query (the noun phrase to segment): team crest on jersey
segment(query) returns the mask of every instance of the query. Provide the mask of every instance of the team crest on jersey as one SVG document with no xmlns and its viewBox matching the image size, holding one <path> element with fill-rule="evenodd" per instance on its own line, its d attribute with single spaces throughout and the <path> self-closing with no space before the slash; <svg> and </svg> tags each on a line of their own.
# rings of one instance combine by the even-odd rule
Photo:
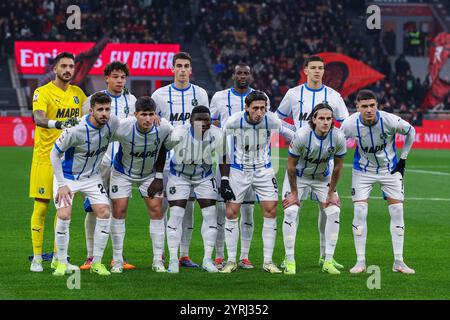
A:
<svg viewBox="0 0 450 320">
<path fill-rule="evenodd" d="M 387 134 L 385 133 L 381 133 L 380 135 L 380 139 L 386 139 L 387 138 Z"/>
<path fill-rule="evenodd" d="M 39 191 L 39 194 L 43 195 L 45 192 L 45 188 L 44 187 L 40 187 L 38 191 Z"/>
<path fill-rule="evenodd" d="M 40 93 L 36 93 L 33 97 L 33 102 L 36 102 L 38 100 L 39 94 Z"/>
<path fill-rule="evenodd" d="M 128 116 L 129 112 L 129 107 L 127 106 L 125 106 L 124 111 L 125 115 Z"/>
<path fill-rule="evenodd" d="M 287 192 L 284 194 L 284 198 L 290 197 L 288 196 L 292 193 L 291 192 Z"/>
<path fill-rule="evenodd" d="M 74 96 L 73 98 L 75 103 L 78 104 L 79 104 L 79 100 L 77 96 Z"/>
<path fill-rule="evenodd" d="M 113 185 L 111 189 L 112 192 L 115 193 L 118 191 L 118 186 L 117 185 Z"/>
<path fill-rule="evenodd" d="M 192 99 L 191 104 L 192 102 L 192 106 L 195 106 L 193 107 L 198 106 L 198 100 L 196 99 Z"/>
<path fill-rule="evenodd" d="M 335 147 L 329 147 L 328 149 L 328 153 L 332 154 L 333 153 L 335 152 Z"/>
<path fill-rule="evenodd" d="M 352 188 L 351 194 L 353 195 L 351 196 L 354 196 L 356 192 L 355 193 L 355 188 Z"/>
<path fill-rule="evenodd" d="M 170 187 L 169 189 L 169 193 L 172 195 L 176 193 L 176 187 Z"/>
</svg>

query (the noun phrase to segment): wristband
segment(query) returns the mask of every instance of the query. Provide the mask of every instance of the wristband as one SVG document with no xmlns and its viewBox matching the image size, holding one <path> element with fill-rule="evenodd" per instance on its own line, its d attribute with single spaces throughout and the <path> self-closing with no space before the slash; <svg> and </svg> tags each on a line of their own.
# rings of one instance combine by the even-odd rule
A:
<svg viewBox="0 0 450 320">
<path fill-rule="evenodd" d="M 163 179 L 163 173 L 161 172 L 156 172 L 155 177 L 157 179 Z"/>
<path fill-rule="evenodd" d="M 224 176 L 220 178 L 222 179 L 220 180 L 225 180 L 229 181 L 229 177 L 228 176 Z"/>
<path fill-rule="evenodd" d="M 48 120 L 48 128 L 51 128 L 62 129 L 62 122 L 60 121 L 52 120 Z"/>
</svg>

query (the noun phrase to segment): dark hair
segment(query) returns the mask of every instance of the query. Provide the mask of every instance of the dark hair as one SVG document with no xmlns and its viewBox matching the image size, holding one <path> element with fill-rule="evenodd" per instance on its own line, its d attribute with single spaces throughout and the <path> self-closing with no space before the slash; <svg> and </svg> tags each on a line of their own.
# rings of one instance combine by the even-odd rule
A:
<svg viewBox="0 0 450 320">
<path fill-rule="evenodd" d="M 206 113 L 210 114 L 210 109 L 207 107 L 203 105 L 199 105 L 195 107 L 194 107 L 191 113 L 191 118 L 195 115 L 193 114 L 202 113 Z"/>
<path fill-rule="evenodd" d="M 96 103 L 97 104 L 104 104 L 111 103 L 111 99 L 106 93 L 102 92 L 97 92 L 91 96 L 90 103 L 90 107 L 93 109 Z"/>
<path fill-rule="evenodd" d="M 308 122 L 310 127 L 314 130 L 316 126 L 317 125 L 313 123 L 313 118 L 316 118 L 319 110 L 326 109 L 332 112 L 332 118 L 333 116 L 333 110 L 331 106 L 327 103 L 326 102 L 322 102 L 322 103 L 317 104 L 313 109 L 309 118 L 309 120 Z M 332 121 L 331 128 L 333 128 L 334 124 Z"/>
<path fill-rule="evenodd" d="M 115 70 L 123 71 L 128 78 L 129 74 L 129 70 L 128 65 L 119 61 L 115 61 L 106 65 L 103 72 L 104 72 L 104 76 L 108 76 Z"/>
<path fill-rule="evenodd" d="M 69 52 L 63 52 L 61 53 L 60 53 L 55 57 L 53 61 L 54 61 L 54 65 L 58 65 L 56 64 L 63 58 L 68 58 L 74 60 L 75 63 L 75 58 L 73 54 Z"/>
<path fill-rule="evenodd" d="M 185 52 L 180 52 L 176 54 L 175 54 L 173 58 L 173 66 L 175 66 L 176 60 L 179 59 L 184 59 L 189 60 L 192 65 L 192 59 L 189 53 Z"/>
<path fill-rule="evenodd" d="M 316 55 L 311 55 L 313 56 L 310 56 L 305 60 L 303 64 L 303 68 L 306 68 L 308 66 L 309 62 L 318 61 L 322 62 L 323 64 L 324 62 L 324 61 L 320 56 Z"/>
<path fill-rule="evenodd" d="M 135 106 L 135 110 L 136 112 L 147 111 L 155 111 L 156 109 L 156 104 L 154 100 L 151 97 L 147 96 L 140 96 L 136 101 Z"/>
<path fill-rule="evenodd" d="M 377 100 L 376 94 L 372 91 L 367 89 L 364 89 L 359 91 L 356 97 L 356 101 L 367 100 L 373 99 Z"/>
<path fill-rule="evenodd" d="M 248 108 L 250 106 L 252 102 L 261 100 L 265 101 L 267 107 L 267 97 L 264 92 L 258 90 L 254 90 L 250 94 L 249 93 L 245 99 L 245 104 Z"/>
</svg>

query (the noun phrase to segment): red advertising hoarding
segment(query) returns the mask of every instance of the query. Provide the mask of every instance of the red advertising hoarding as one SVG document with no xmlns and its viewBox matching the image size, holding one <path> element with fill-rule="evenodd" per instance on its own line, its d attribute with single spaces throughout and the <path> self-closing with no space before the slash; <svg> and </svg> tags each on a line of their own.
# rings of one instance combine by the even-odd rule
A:
<svg viewBox="0 0 450 320">
<path fill-rule="evenodd" d="M 89 74 L 94 75 L 102 75 L 104 67 L 109 63 L 113 61 L 119 61 L 129 64 L 130 72 L 133 76 L 173 76 L 171 69 L 173 56 L 180 51 L 180 44 L 141 44 L 109 43 L 102 52 Z M 39 75 L 44 74 L 45 67 L 47 63 L 47 58 L 54 57 L 60 52 L 67 51 L 76 54 L 87 50 L 94 46 L 95 42 L 53 42 L 15 41 L 15 56 L 16 66 L 19 74 L 28 74 Z"/>
</svg>

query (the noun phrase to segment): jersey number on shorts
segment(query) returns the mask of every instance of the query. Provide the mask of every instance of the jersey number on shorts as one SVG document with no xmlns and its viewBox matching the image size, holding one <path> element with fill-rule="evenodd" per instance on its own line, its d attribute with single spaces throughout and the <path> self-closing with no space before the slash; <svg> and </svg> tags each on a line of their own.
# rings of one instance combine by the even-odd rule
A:
<svg viewBox="0 0 450 320">
<path fill-rule="evenodd" d="M 103 185 L 102 184 L 98 184 L 98 188 L 99 188 L 101 193 L 104 194 L 106 194 L 106 192 Z"/>
<path fill-rule="evenodd" d="M 213 190 L 217 191 L 216 190 L 217 188 L 215 178 L 213 178 L 209 180 L 211 181 Z"/>
<path fill-rule="evenodd" d="M 273 179 L 272 177 L 272 182 L 274 186 L 275 189 L 278 190 L 278 187 L 277 182 L 275 176 Z"/>
</svg>

